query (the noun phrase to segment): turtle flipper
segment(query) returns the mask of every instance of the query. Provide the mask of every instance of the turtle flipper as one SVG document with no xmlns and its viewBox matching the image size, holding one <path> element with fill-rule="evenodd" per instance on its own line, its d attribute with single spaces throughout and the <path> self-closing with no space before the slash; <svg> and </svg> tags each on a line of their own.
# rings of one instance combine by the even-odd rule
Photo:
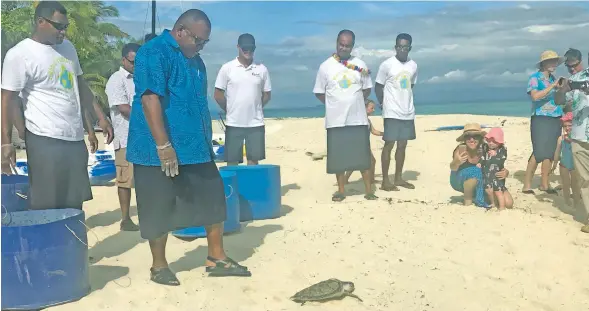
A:
<svg viewBox="0 0 589 311">
<path fill-rule="evenodd" d="M 357 299 L 361 302 L 363 302 L 363 300 L 359 297 L 356 295 L 352 293 L 348 293 L 347 295 L 349 296 Z"/>
</svg>

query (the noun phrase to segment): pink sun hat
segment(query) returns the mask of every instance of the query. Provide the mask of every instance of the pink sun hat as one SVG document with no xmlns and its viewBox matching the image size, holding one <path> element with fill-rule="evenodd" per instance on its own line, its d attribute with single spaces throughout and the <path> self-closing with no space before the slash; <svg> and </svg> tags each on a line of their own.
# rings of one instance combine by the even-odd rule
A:
<svg viewBox="0 0 589 311">
<path fill-rule="evenodd" d="M 561 121 L 565 122 L 570 121 L 574 120 L 573 119 L 573 115 L 572 112 L 568 112 L 561 117 Z"/>
<path fill-rule="evenodd" d="M 495 127 L 496 128 L 492 128 L 486 135 L 485 138 L 489 139 L 493 139 L 496 143 L 500 144 L 504 144 L 504 133 L 501 128 Z"/>
</svg>

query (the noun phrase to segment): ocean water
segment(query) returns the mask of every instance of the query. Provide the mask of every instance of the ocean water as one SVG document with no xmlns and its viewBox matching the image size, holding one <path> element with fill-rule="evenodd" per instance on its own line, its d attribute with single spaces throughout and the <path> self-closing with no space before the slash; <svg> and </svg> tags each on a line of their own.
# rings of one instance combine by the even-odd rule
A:
<svg viewBox="0 0 589 311">
<path fill-rule="evenodd" d="M 488 103 L 466 103 L 415 105 L 417 115 L 465 114 L 484 115 L 511 116 L 522 117 L 530 116 L 531 106 L 531 102 L 490 102 Z M 325 116 L 325 109 L 323 105 L 316 105 L 318 106 L 290 108 L 268 108 L 264 109 L 264 116 L 267 118 L 321 118 Z M 220 110 L 216 107 L 210 107 L 213 119 L 218 119 Z M 377 108 L 373 115 L 381 115 L 381 111 Z"/>
</svg>

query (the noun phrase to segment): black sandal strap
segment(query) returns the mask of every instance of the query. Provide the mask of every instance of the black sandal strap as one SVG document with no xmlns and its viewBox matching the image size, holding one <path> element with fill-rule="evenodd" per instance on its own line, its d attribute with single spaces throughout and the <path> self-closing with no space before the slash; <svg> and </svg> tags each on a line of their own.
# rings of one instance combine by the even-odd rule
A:
<svg viewBox="0 0 589 311">
<path fill-rule="evenodd" d="M 153 282 L 164 285 L 172 286 L 176 286 L 180 285 L 180 283 L 173 272 L 167 267 L 165 268 L 157 269 L 151 268 L 150 270 L 151 274 L 150 278 Z"/>
</svg>

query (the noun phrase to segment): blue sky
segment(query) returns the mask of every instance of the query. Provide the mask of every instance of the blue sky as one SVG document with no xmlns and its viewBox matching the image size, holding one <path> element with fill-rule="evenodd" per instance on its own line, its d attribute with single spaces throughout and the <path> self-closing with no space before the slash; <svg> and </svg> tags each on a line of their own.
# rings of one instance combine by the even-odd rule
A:
<svg viewBox="0 0 589 311">
<path fill-rule="evenodd" d="M 513 100 L 526 100 L 525 89 L 528 75 L 532 72 L 540 53 L 547 48 L 562 54 L 570 47 L 579 48 L 586 57 L 589 50 L 589 2 L 467 2 L 463 1 L 445 2 L 310 2 L 295 1 L 285 2 L 229 2 L 157 1 L 157 31 L 171 27 L 177 18 L 185 9 L 198 8 L 206 12 L 213 24 L 211 40 L 202 53 L 209 72 L 209 85 L 212 85 L 220 66 L 236 56 L 236 42 L 239 34 L 249 32 L 255 36 L 257 43 L 256 58 L 269 68 L 273 86 L 273 99 L 271 105 L 275 107 L 302 107 L 318 105 L 311 92 L 317 68 L 334 51 L 337 32 L 345 27 L 356 32 L 355 54 L 365 61 L 375 74 L 380 63 L 393 55 L 392 48 L 396 34 L 408 31 L 414 38 L 412 56 L 419 66 L 419 81 L 415 90 L 416 104 Z M 151 31 L 150 1 L 106 1 L 120 10 L 120 17 L 110 20 L 131 35 L 139 37 Z M 564 68 L 559 72 L 564 75 Z"/>
</svg>

